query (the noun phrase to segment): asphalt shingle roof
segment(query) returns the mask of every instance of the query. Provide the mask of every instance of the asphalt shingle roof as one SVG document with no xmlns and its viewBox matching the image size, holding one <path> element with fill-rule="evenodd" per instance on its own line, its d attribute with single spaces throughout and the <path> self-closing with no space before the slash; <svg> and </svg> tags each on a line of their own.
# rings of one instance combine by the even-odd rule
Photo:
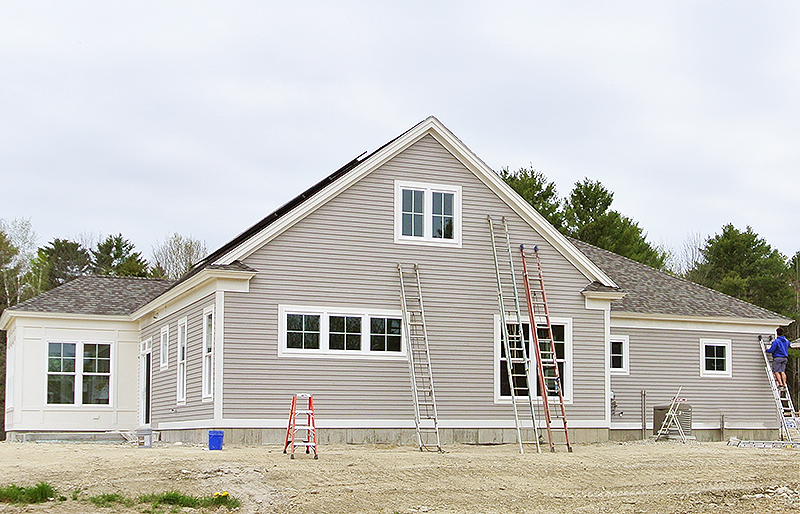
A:
<svg viewBox="0 0 800 514">
<path fill-rule="evenodd" d="M 80 314 L 95 315 L 127 315 L 161 294 L 171 286 L 173 281 L 169 280 L 88 275 L 79 277 L 63 285 L 9 308 L 18 311 Z"/>
<path fill-rule="evenodd" d="M 611 301 L 612 312 L 631 312 L 635 313 L 711 317 L 729 317 L 763 319 L 776 319 L 785 317 L 768 310 L 637 262 L 614 253 L 571 238 L 572 243 L 612 279 L 627 294 L 623 299 Z"/>
</svg>

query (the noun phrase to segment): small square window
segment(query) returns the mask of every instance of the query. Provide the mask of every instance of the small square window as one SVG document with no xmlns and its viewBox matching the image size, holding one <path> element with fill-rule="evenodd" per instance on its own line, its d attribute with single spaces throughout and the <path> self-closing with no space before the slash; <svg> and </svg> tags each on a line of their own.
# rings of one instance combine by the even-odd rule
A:
<svg viewBox="0 0 800 514">
<path fill-rule="evenodd" d="M 731 363 L 731 342 L 728 340 L 701 340 L 701 376 L 721 376 L 728 377 L 732 376 Z"/>
<path fill-rule="evenodd" d="M 329 330 L 329 348 L 333 350 L 342 350 L 361 351 L 361 317 L 353 316 L 330 316 L 329 321 L 330 325 Z"/>
<path fill-rule="evenodd" d="M 371 317 L 370 342 L 370 351 L 402 352 L 402 320 L 395 318 L 382 318 Z"/>
<path fill-rule="evenodd" d="M 609 360 L 610 364 L 610 370 L 612 374 L 629 374 L 629 342 L 627 336 L 611 336 Z"/>
</svg>

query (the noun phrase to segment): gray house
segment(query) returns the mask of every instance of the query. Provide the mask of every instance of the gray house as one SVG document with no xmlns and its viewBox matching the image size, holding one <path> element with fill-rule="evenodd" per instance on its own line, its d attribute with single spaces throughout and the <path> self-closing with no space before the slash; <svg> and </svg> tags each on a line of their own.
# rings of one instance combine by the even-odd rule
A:
<svg viewBox="0 0 800 514">
<path fill-rule="evenodd" d="M 693 427 L 698 438 L 718 438 L 729 433 L 747 437 L 774 438 L 779 426 L 757 339 L 789 321 L 781 316 L 562 236 L 433 116 L 372 153 L 352 161 L 218 249 L 177 282 L 86 276 L 5 311 L 0 319 L 9 341 L 5 428 L 12 440 L 44 433 L 98 433 L 150 427 L 164 440 L 201 440 L 208 429 L 225 429 L 227 442 L 282 442 L 292 394 L 313 393 L 321 442 L 411 442 L 415 424 L 405 341 L 402 333 L 398 263 L 418 263 L 423 287 L 439 416 L 444 442 L 512 442 L 516 434 L 509 392 L 502 387 L 504 369 L 494 263 L 487 216 L 507 218 L 512 241 L 540 248 L 572 439 L 577 442 L 636 437 L 642 432 L 641 399 L 643 389 L 652 405 L 668 402 L 679 386 L 693 407 Z M 652 429 L 652 412 L 647 412 L 646 427 Z M 617 405 L 612 417 L 612 390 Z"/>
</svg>

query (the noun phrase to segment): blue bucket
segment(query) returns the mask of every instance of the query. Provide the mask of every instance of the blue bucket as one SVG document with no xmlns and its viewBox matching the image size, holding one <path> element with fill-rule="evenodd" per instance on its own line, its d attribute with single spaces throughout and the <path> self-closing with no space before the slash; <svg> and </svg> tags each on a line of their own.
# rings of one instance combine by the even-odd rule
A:
<svg viewBox="0 0 800 514">
<path fill-rule="evenodd" d="M 208 434 L 209 440 L 209 450 L 222 450 L 224 435 L 224 431 L 218 430 L 209 430 Z"/>
</svg>

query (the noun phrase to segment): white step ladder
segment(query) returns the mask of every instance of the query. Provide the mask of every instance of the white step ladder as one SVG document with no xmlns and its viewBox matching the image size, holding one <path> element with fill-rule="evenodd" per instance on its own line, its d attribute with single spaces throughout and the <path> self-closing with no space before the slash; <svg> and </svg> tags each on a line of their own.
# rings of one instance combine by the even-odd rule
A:
<svg viewBox="0 0 800 514">
<path fill-rule="evenodd" d="M 780 425 L 780 438 L 789 442 L 800 442 L 800 417 L 795 409 L 790 393 L 787 387 L 780 387 L 778 386 L 773 373 L 770 359 L 766 350 L 771 343 L 772 338 L 759 335 L 759 342 L 764 360 L 765 366 L 776 407 L 776 412 L 778 416 Z"/>
<path fill-rule="evenodd" d="M 400 279 L 404 337 L 408 346 L 408 361 L 414 402 L 415 424 L 418 446 L 421 451 L 429 450 L 442 452 L 438 423 L 438 415 L 433 380 L 427 327 L 424 310 L 418 264 L 404 265 L 398 262 L 398 271 Z"/>
<path fill-rule="evenodd" d="M 685 445 L 687 442 L 687 438 L 679 419 L 678 414 L 680 403 L 686 402 L 686 398 L 679 398 L 683 387 L 681 386 L 676 394 L 671 400 L 670 405 L 655 439 L 657 441 L 664 437 L 668 437 L 673 429 L 677 430 L 677 431 L 681 440 Z"/>
<path fill-rule="evenodd" d="M 508 382 L 514 415 L 516 432 L 520 453 L 524 453 L 522 430 L 524 426 L 519 410 L 518 404 L 526 404 L 533 430 L 537 452 L 541 452 L 534 402 L 536 397 L 536 386 L 531 374 L 531 361 L 529 353 L 530 331 L 526 335 L 527 330 L 522 318 L 517 281 L 514 269 L 513 256 L 506 217 L 502 217 L 500 221 L 495 223 L 491 215 L 487 217 L 490 233 L 496 273 L 502 344 L 501 351 L 505 359 Z M 531 325 L 535 322 L 531 319 Z"/>
</svg>

